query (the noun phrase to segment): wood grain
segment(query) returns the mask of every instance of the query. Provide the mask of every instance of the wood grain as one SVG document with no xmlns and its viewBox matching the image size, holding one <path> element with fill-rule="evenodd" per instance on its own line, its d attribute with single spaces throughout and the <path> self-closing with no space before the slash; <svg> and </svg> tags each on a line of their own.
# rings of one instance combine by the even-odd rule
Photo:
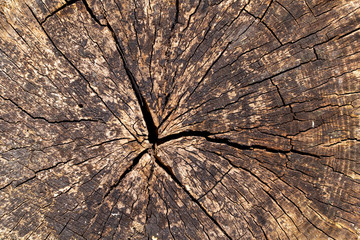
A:
<svg viewBox="0 0 360 240">
<path fill-rule="evenodd" d="M 95 0 L 4 0 L 0 5 L 0 239 L 309 239 L 360 239 L 360 143 L 360 3 L 356 0 L 194 0 L 190 1 L 168 0 L 145 1 Z"/>
</svg>

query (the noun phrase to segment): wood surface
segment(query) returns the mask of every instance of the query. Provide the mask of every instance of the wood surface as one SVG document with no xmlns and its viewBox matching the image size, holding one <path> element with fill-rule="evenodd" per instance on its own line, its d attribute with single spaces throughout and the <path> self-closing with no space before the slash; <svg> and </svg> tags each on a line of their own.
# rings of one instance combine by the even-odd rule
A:
<svg viewBox="0 0 360 240">
<path fill-rule="evenodd" d="M 0 239 L 302 239 L 360 239 L 360 0 L 92 0 L 1 0 L 0 8 Z"/>
</svg>

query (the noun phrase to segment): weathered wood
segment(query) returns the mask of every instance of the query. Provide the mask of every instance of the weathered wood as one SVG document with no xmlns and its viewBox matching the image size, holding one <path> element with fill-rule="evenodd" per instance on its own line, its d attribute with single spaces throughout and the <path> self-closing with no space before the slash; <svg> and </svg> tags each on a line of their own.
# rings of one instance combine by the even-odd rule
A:
<svg viewBox="0 0 360 240">
<path fill-rule="evenodd" d="M 360 5 L 358 0 L 276 0 L 172 1 L 69 0 L 4 0 L 0 5 L 0 239 L 358 239 L 360 235 L 360 169 L 360 117 Z"/>
</svg>

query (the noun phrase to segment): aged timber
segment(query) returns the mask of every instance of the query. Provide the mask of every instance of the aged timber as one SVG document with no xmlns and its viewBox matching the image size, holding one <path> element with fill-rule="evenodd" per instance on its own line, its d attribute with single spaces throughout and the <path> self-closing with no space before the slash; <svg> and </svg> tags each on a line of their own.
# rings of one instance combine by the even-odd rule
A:
<svg viewBox="0 0 360 240">
<path fill-rule="evenodd" d="M 168 0 L 139 1 L 101 0 L 3 0 L 0 4 L 0 239 L 283 239 L 360 239 L 360 5 L 358 0 L 198 0 L 190 1 Z"/>
</svg>

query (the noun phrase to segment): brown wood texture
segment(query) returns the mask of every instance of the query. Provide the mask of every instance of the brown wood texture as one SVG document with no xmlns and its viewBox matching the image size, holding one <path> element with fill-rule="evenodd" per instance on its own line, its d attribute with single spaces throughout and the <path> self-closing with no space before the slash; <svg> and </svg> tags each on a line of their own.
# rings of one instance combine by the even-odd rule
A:
<svg viewBox="0 0 360 240">
<path fill-rule="evenodd" d="M 292 239 L 360 239 L 360 4 L 359 0 L 134 0 L 1 0 L 0 8 L 0 239 Z"/>
</svg>

